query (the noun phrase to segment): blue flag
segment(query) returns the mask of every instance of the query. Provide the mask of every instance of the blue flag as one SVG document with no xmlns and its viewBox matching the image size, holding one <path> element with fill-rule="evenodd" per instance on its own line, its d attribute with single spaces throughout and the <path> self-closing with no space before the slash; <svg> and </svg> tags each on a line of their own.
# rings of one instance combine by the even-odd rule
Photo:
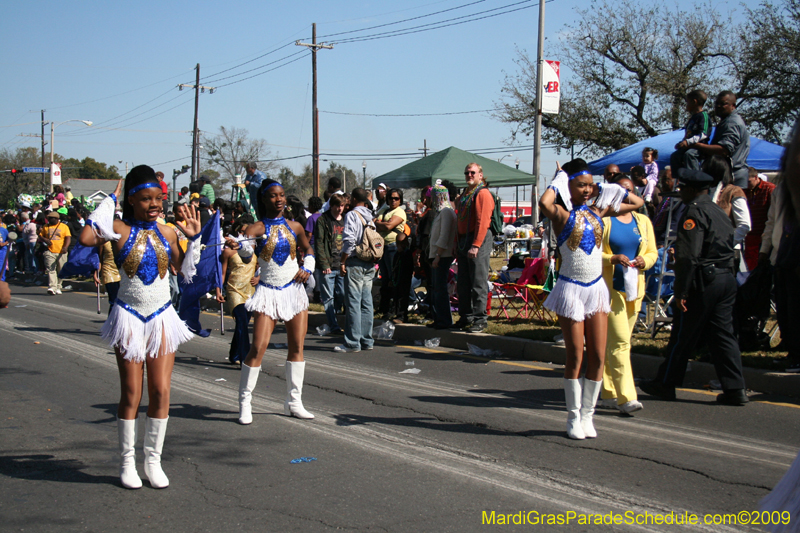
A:
<svg viewBox="0 0 800 533">
<path fill-rule="evenodd" d="M 222 287 L 222 270 L 220 260 L 221 249 L 218 245 L 222 242 L 220 228 L 220 214 L 218 210 L 213 218 L 208 221 L 201 231 L 200 243 L 207 246 L 201 254 L 196 273 L 191 283 L 186 283 L 183 277 L 179 275 L 179 281 L 181 296 L 178 313 L 181 319 L 185 321 L 190 330 L 201 337 L 208 337 L 211 330 L 203 330 L 199 320 L 200 308 L 199 299 L 209 292 L 213 292 L 218 287 Z"/>
<path fill-rule="evenodd" d="M 7 244 L 6 246 L 0 247 L 0 281 L 6 281 L 6 274 L 8 254 L 8 249 L 9 245 Z M 0 227 L 0 242 L 8 243 L 8 232 L 6 228 Z"/>
<path fill-rule="evenodd" d="M 68 260 L 58 274 L 58 278 L 66 278 L 79 275 L 86 276 L 90 276 L 100 268 L 100 260 L 97 247 L 88 247 L 78 243 L 69 254 Z"/>
</svg>

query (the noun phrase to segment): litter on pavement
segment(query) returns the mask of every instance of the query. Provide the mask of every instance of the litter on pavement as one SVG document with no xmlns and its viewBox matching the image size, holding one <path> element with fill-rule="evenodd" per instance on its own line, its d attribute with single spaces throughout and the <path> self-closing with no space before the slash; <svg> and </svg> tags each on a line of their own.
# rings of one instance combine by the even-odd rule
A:
<svg viewBox="0 0 800 533">
<path fill-rule="evenodd" d="M 470 355 L 481 356 L 499 356 L 503 354 L 500 351 L 487 348 L 488 349 L 483 349 L 474 345 L 467 343 L 468 352 Z"/>
</svg>

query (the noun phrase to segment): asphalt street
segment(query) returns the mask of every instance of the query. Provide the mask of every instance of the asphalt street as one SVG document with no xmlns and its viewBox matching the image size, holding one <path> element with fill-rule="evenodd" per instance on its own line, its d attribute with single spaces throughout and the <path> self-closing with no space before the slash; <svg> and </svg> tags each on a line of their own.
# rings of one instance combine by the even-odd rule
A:
<svg viewBox="0 0 800 533">
<path fill-rule="evenodd" d="M 239 370 L 226 362 L 231 333 L 219 335 L 219 316 L 204 314 L 201 321 L 214 332 L 183 345 L 176 357 L 163 466 L 172 483 L 166 490 L 125 490 L 119 483 L 115 413 L 120 388 L 113 354 L 98 336 L 108 305 L 97 315 L 94 295 L 79 292 L 47 297 L 44 288 L 12 286 L 11 307 L 0 312 L 0 404 L 3 408 L 0 447 L 0 530 L 7 531 L 318 531 L 480 531 L 505 530 L 550 531 L 763 531 L 763 527 L 750 524 L 704 525 L 713 514 L 733 515 L 753 510 L 794 461 L 800 440 L 800 406 L 790 400 L 758 398 L 745 407 L 718 406 L 712 393 L 681 392 L 679 402 L 661 402 L 642 397 L 645 409 L 631 418 L 600 408 L 596 416 L 597 440 L 573 441 L 566 437 L 561 367 L 544 363 L 478 358 L 454 350 L 385 343 L 368 352 L 340 354 L 331 351 L 341 337 L 307 335 L 304 404 L 317 418 L 306 422 L 283 416 L 285 331 L 279 326 L 264 360 L 254 400 L 254 423 L 248 427 L 237 424 Z M 653 516 L 697 516 L 699 524 L 672 526 L 653 524 Z M 568 526 L 531 524 L 546 514 L 570 518 Z M 581 514 L 627 521 L 615 524 L 579 524 Z M 143 475 L 140 443 L 136 458 Z M 316 460 L 293 464 L 301 456 Z"/>
</svg>

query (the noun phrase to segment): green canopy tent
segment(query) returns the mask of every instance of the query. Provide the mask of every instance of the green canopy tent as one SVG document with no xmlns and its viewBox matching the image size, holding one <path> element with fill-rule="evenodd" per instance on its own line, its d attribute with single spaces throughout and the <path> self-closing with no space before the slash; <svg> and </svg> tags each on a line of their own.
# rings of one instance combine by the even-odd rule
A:
<svg viewBox="0 0 800 533">
<path fill-rule="evenodd" d="M 448 179 L 458 186 L 464 186 L 464 171 L 467 165 L 474 162 L 482 166 L 484 177 L 491 187 L 524 186 L 535 184 L 534 176 L 485 157 L 461 150 L 453 146 L 446 149 L 405 165 L 399 168 L 375 178 L 372 183 L 374 190 L 381 182 L 390 188 L 421 188 L 427 185 L 434 185 L 436 181 Z"/>
</svg>

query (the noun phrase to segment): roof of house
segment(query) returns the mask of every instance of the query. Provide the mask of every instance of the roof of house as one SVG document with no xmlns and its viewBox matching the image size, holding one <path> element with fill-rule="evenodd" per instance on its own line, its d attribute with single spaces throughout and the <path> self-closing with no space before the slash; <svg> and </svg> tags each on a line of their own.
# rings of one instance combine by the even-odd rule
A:
<svg viewBox="0 0 800 533">
<path fill-rule="evenodd" d="M 82 196 L 88 197 L 101 190 L 107 196 L 114 192 L 118 182 L 117 180 L 83 179 L 74 178 L 65 181 L 63 185 L 71 187 L 71 191 L 74 197 L 79 198 Z"/>
</svg>

